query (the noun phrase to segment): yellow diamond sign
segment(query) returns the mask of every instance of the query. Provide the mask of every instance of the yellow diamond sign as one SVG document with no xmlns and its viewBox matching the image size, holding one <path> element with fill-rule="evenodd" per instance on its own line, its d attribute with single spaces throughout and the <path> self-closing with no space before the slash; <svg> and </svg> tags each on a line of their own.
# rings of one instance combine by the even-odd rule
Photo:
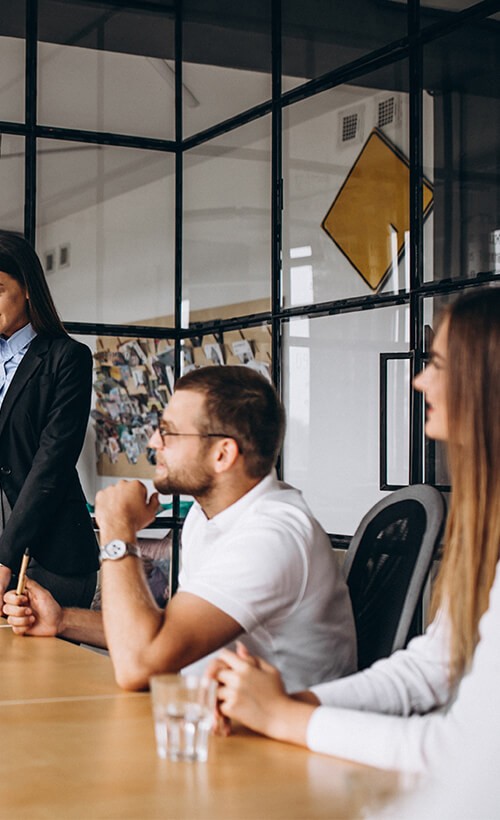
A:
<svg viewBox="0 0 500 820">
<path fill-rule="evenodd" d="M 409 163 L 402 153 L 379 131 L 374 129 L 366 142 L 322 223 L 322 227 L 367 283 L 372 290 L 378 290 L 391 269 L 393 262 L 390 236 L 396 234 L 398 258 L 402 255 L 405 245 L 405 232 L 409 231 Z M 425 218 L 431 210 L 433 198 L 432 187 L 428 181 L 423 182 L 423 213 Z"/>
</svg>

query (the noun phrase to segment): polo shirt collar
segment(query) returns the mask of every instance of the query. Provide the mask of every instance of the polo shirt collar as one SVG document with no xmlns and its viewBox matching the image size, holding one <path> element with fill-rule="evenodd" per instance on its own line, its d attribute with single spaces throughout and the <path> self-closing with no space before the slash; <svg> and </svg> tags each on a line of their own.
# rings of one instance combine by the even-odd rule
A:
<svg viewBox="0 0 500 820">
<path fill-rule="evenodd" d="M 239 521 L 240 517 L 249 509 L 258 498 L 269 492 L 269 490 L 278 486 L 278 482 L 274 468 L 271 473 L 264 477 L 260 482 L 234 503 L 210 519 L 207 519 L 207 525 L 219 528 L 224 531 L 228 530 Z M 199 504 L 195 502 L 203 515 L 205 515 Z"/>
</svg>

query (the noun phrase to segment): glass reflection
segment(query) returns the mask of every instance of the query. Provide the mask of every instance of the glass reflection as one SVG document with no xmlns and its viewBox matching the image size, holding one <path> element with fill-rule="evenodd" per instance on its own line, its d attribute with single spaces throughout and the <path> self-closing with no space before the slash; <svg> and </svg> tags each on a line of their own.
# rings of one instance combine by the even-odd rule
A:
<svg viewBox="0 0 500 820">
<path fill-rule="evenodd" d="M 405 66 L 364 77 L 362 83 L 342 86 L 285 108 L 283 142 L 284 168 L 283 257 L 283 302 L 286 307 L 391 291 L 408 290 L 410 277 L 409 264 L 409 101 L 406 85 Z M 432 205 L 432 184 L 429 178 L 424 191 L 425 217 L 430 213 Z"/>
<path fill-rule="evenodd" d="M 173 391 L 174 341 L 167 339 L 151 339 L 136 337 L 94 336 L 78 336 L 92 351 L 94 359 L 94 373 L 91 415 L 87 437 L 79 464 L 79 473 L 89 502 L 93 503 L 96 492 L 119 478 L 139 478 L 151 490 L 155 467 L 154 450 L 148 447 L 149 440 L 158 425 L 161 414 Z"/>
<path fill-rule="evenodd" d="M 0 134 L 0 224 L 3 230 L 9 230 L 22 233 L 24 228 L 24 160 L 25 142 L 23 137 L 7 134 Z"/>
<path fill-rule="evenodd" d="M 424 459 L 424 471 L 425 481 L 439 487 L 447 486 L 450 484 L 447 464 L 446 445 L 439 441 L 429 439 L 424 435 L 423 445 Z M 427 299 L 423 301 L 424 319 L 424 349 L 427 356 L 430 352 L 433 338 L 439 324 L 440 318 L 445 308 L 456 299 L 458 295 L 444 295 Z M 421 399 L 424 403 L 425 398 L 422 394 Z"/>
<path fill-rule="evenodd" d="M 364 312 L 327 317 L 296 320 L 285 327 L 283 381 L 288 422 L 283 459 L 285 480 L 300 488 L 319 521 L 330 533 L 352 534 L 366 511 L 383 496 L 379 488 L 379 353 L 407 352 L 409 343 L 409 317 L 407 307 L 391 307 Z M 404 361 L 389 370 L 388 405 L 388 463 L 391 480 L 408 480 L 409 368 Z"/>
<path fill-rule="evenodd" d="M 186 137 L 210 127 L 270 99 L 271 95 L 271 4 L 233 3 L 222 14 L 219 0 L 184 0 L 182 5 L 183 11 L 183 130 Z"/>
<path fill-rule="evenodd" d="M 283 3 L 282 14 L 283 87 L 285 91 L 307 80 L 315 78 L 357 59 L 406 35 L 407 31 L 407 1 L 382 3 L 375 0 L 343 0 L 333 3 L 325 3 L 320 0 L 310 0 L 306 3 L 292 2 Z"/>
<path fill-rule="evenodd" d="M 57 260 L 49 280 L 56 304 L 65 321 L 172 325 L 174 268 L 174 157 L 161 152 L 41 139 L 38 144 L 38 204 L 37 247 L 42 257 L 52 249 Z"/>
<path fill-rule="evenodd" d="M 270 261 L 271 249 L 270 226 L 271 155 L 270 117 L 265 117 L 184 153 L 184 160 L 183 297 L 190 301 L 190 322 L 241 316 L 270 310 Z"/>
<path fill-rule="evenodd" d="M 40 0 L 38 59 L 39 83 L 39 121 L 43 124 L 89 130 L 104 131 L 167 139 L 174 139 L 174 27 L 172 13 L 166 9 L 137 11 L 110 6 L 106 3 L 70 3 L 59 0 Z"/>
<path fill-rule="evenodd" d="M 1 5 L 0 24 L 0 120 L 7 121 L 23 121 L 25 106 L 25 4 L 24 0 L 3 0 Z"/>
<path fill-rule="evenodd" d="M 427 136 L 425 160 L 427 167 L 433 166 L 435 203 L 432 234 L 425 234 L 425 281 L 453 278 L 472 278 L 487 273 L 500 273 L 499 257 L 500 245 L 500 200 L 498 196 L 498 181 L 500 170 L 500 157 L 498 151 L 498 125 L 500 117 L 500 30 L 498 21 L 486 20 L 472 23 L 448 36 L 426 46 L 424 53 L 424 81 L 433 101 L 433 116 L 429 118 L 429 108 L 424 113 L 424 129 Z"/>
</svg>

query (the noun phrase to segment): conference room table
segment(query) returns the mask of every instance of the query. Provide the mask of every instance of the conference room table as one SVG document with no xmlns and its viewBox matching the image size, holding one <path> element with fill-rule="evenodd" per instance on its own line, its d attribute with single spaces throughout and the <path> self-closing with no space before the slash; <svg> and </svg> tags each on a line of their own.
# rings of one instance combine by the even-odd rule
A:
<svg viewBox="0 0 500 820">
<path fill-rule="evenodd" d="M 15 636 L 0 618 L 0 819 L 19 820 L 26 818 L 77 818 L 81 820 L 107 818 L 155 818 L 235 820 L 338 818 L 356 818 L 380 807 L 398 792 L 401 785 L 397 774 L 364 767 L 266 739 L 241 728 L 228 738 L 210 737 L 209 761 L 202 763 L 172 762 L 157 758 L 149 693 L 124 693 L 115 683 L 109 657 L 60 639 Z"/>
</svg>

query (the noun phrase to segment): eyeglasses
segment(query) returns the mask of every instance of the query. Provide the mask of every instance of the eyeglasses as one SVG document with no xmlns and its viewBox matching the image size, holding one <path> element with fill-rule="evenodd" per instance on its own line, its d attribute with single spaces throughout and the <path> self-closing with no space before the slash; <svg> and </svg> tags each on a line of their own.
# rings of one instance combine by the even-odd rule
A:
<svg viewBox="0 0 500 820">
<path fill-rule="evenodd" d="M 225 433 L 208 433 L 204 434 L 200 433 L 191 433 L 173 432 L 169 430 L 162 425 L 160 425 L 157 429 L 161 437 L 163 445 L 166 446 L 168 442 L 169 438 L 182 437 L 218 438 L 230 438 L 235 440 L 241 453 L 241 449 L 237 440 L 232 435 Z"/>
</svg>

